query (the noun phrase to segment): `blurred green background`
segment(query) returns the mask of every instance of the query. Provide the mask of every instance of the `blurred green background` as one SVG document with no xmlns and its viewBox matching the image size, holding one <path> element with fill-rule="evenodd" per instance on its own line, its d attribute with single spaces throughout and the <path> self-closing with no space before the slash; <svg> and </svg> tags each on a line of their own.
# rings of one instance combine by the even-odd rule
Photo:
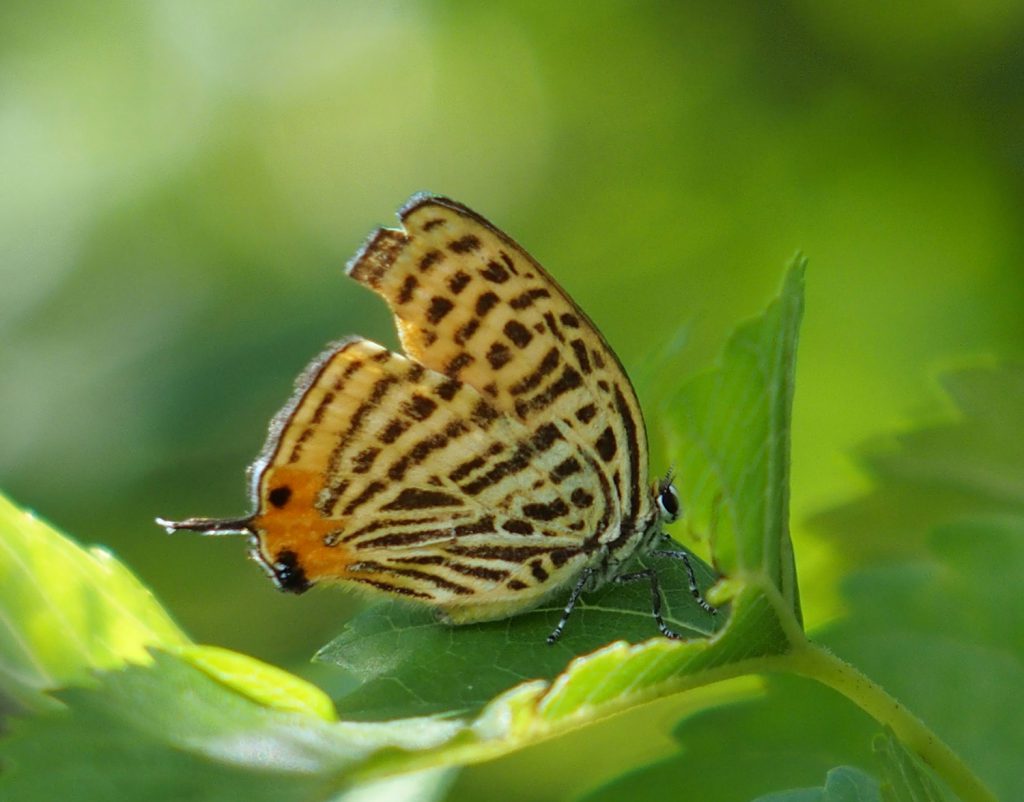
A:
<svg viewBox="0 0 1024 802">
<path fill-rule="evenodd" d="M 793 506 L 798 559 L 805 570 L 829 557 L 800 522 L 865 486 L 849 455 L 855 445 L 934 404 L 934 370 L 969 355 L 1024 353 L 1023 225 L 1024 203 L 1024 4 L 1002 0 L 921 4 L 759 3 L 309 3 L 165 2 L 3 3 L 0 17 L 0 487 L 84 543 L 105 543 L 148 583 L 195 639 L 236 648 L 297 670 L 361 602 L 343 592 L 279 595 L 244 554 L 241 540 L 163 535 L 154 516 L 235 515 L 246 510 L 244 471 L 302 367 L 330 340 L 355 332 L 394 346 L 395 336 L 383 303 L 342 275 L 343 264 L 377 224 L 393 224 L 396 208 L 417 189 L 448 194 L 480 211 L 526 246 L 585 307 L 634 373 L 682 331 L 687 339 L 672 368 L 687 373 L 708 365 L 734 323 L 761 310 L 797 248 L 811 259 L 793 433 Z M 804 588 L 811 625 L 833 615 L 827 587 Z M 641 396 L 653 397 L 652 375 L 639 386 Z"/>
</svg>

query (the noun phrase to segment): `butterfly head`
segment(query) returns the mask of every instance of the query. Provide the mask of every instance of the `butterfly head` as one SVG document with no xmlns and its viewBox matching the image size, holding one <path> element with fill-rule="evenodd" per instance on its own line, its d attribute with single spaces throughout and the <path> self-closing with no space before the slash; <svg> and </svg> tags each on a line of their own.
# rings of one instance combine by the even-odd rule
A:
<svg viewBox="0 0 1024 802">
<path fill-rule="evenodd" d="M 671 471 L 656 487 L 656 502 L 663 523 L 671 523 L 677 520 L 681 513 L 681 503 L 677 492 L 672 481 L 673 477 Z"/>
</svg>

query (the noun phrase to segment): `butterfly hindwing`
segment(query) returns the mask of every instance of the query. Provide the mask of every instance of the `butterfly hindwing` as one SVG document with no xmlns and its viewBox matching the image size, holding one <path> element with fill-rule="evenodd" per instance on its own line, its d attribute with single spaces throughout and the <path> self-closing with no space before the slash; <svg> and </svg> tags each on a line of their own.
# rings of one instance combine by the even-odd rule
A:
<svg viewBox="0 0 1024 802">
<path fill-rule="evenodd" d="M 354 339 L 341 344 L 310 366 L 296 396 L 279 418 L 254 478 L 259 510 L 252 520 L 261 563 L 312 582 L 322 579 L 346 580 L 438 605 L 460 621 L 502 616 L 506 604 L 528 605 L 535 597 L 563 585 L 587 554 L 593 533 L 605 530 L 618 514 L 618 499 L 598 474 L 581 463 L 557 422 L 532 430 L 498 410 L 475 389 L 364 339 Z"/>
</svg>

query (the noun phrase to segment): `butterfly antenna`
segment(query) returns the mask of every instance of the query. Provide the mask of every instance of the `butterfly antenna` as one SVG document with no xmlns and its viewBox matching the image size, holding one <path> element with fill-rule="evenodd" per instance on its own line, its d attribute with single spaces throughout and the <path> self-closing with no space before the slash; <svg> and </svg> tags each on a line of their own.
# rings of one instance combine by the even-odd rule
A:
<svg viewBox="0 0 1024 802">
<path fill-rule="evenodd" d="M 658 485 L 658 492 L 660 493 L 665 491 L 673 482 L 675 474 L 675 467 L 673 463 L 670 467 L 667 473 Z"/>
<path fill-rule="evenodd" d="M 156 518 L 156 523 L 165 528 L 169 535 L 181 530 L 198 532 L 202 534 L 211 535 L 253 534 L 251 517 L 237 519 L 225 519 L 191 518 L 181 521 L 172 521 L 161 518 Z"/>
</svg>

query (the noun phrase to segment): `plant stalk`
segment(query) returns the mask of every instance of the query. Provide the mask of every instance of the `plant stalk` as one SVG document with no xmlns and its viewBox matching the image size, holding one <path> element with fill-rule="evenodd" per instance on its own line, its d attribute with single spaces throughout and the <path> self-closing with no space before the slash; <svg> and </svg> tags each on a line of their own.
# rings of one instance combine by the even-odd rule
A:
<svg viewBox="0 0 1024 802">
<path fill-rule="evenodd" d="M 878 685 L 851 665 L 820 646 L 806 641 L 795 644 L 792 652 L 767 660 L 773 670 L 791 672 L 817 681 L 835 690 L 853 702 L 880 723 L 889 727 L 903 743 L 934 769 L 937 773 L 964 802 L 998 802 L 997 798 L 971 770 L 958 755 L 907 708 Z"/>
</svg>

